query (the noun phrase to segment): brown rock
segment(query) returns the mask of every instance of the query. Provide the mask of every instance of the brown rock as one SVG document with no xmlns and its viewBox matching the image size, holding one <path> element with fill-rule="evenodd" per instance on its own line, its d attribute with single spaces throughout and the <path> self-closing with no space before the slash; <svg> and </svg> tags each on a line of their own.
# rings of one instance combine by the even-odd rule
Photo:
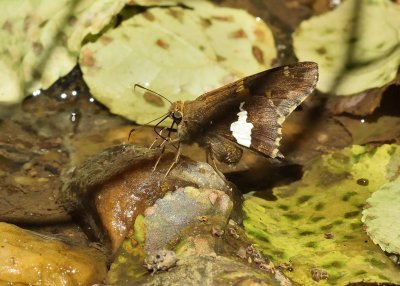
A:
<svg viewBox="0 0 400 286">
<path fill-rule="evenodd" d="M 129 145 L 118 145 L 92 157 L 72 172 L 63 190 L 63 200 L 69 211 L 85 225 L 92 230 L 92 235 L 99 240 L 110 244 L 113 254 L 125 238 L 137 215 L 143 213 L 145 209 L 153 205 L 156 200 L 162 197 L 167 193 L 175 190 L 180 187 L 191 186 L 202 188 L 211 188 L 221 190 L 230 196 L 237 206 L 236 216 L 240 216 L 240 206 L 241 198 L 237 191 L 218 175 L 212 167 L 205 163 L 195 162 L 185 157 L 181 157 L 178 163 L 166 177 L 167 171 L 174 160 L 174 153 L 164 153 L 157 167 L 153 172 L 153 168 L 160 155 L 160 151 Z"/>
<path fill-rule="evenodd" d="M 94 249 L 73 246 L 56 239 L 25 230 L 13 225 L 4 223 L 0 223 L 0 282 L 18 283 L 18 285 L 57 285 L 61 286 L 74 285 L 91 285 L 102 280 L 105 276 L 107 270 L 105 257 L 98 251 Z"/>
</svg>

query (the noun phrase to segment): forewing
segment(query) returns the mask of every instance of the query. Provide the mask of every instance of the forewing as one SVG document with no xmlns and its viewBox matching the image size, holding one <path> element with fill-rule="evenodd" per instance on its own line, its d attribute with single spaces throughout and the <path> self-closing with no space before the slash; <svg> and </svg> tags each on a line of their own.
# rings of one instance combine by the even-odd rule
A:
<svg viewBox="0 0 400 286">
<path fill-rule="evenodd" d="M 259 73 L 242 79 L 221 89 L 203 95 L 200 99 L 206 102 L 212 101 L 212 104 L 207 104 L 206 108 L 201 111 L 204 117 L 208 117 L 212 123 L 209 127 L 209 132 L 222 136 L 238 144 L 262 153 L 273 158 L 281 156 L 278 148 L 282 137 L 282 124 L 286 118 L 314 89 L 318 79 L 318 71 L 317 64 L 310 62 L 303 62 L 295 64 L 276 68 Z M 213 94 L 213 100 L 207 99 Z"/>
<path fill-rule="evenodd" d="M 271 99 L 279 114 L 286 117 L 314 90 L 318 80 L 318 67 L 316 63 L 312 62 L 301 62 L 294 64 L 280 67 L 265 71 L 261 73 L 250 76 L 243 79 L 244 85 L 248 90 L 250 95 L 264 97 Z"/>
</svg>

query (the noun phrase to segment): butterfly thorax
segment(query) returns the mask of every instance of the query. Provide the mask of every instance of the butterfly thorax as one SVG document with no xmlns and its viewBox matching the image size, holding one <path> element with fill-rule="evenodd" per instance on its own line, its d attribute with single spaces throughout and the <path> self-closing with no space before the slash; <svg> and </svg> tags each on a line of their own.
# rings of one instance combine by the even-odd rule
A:
<svg viewBox="0 0 400 286">
<path fill-rule="evenodd" d="M 169 110 L 170 116 L 172 120 L 176 123 L 179 140 L 187 143 L 191 143 L 194 141 L 198 141 L 199 137 L 201 138 L 206 129 L 204 125 L 206 121 L 200 120 L 203 116 L 205 112 L 200 112 L 198 106 L 192 102 L 177 101 L 172 104 Z"/>
</svg>

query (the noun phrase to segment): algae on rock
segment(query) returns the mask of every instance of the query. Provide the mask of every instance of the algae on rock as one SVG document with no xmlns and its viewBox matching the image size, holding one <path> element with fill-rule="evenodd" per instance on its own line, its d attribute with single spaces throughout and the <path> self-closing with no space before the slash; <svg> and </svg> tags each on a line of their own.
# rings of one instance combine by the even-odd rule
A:
<svg viewBox="0 0 400 286">
<path fill-rule="evenodd" d="M 290 262 L 294 271 L 286 273 L 288 277 L 303 285 L 311 285 L 313 281 L 312 270 L 318 269 L 328 275 L 326 283 L 332 285 L 344 285 L 357 282 L 400 283 L 399 270 L 377 245 L 372 242 L 364 231 L 361 219 L 361 213 L 369 196 L 383 185 L 394 178 L 400 168 L 400 145 L 385 145 L 375 148 L 364 146 L 355 146 L 323 156 L 307 166 L 303 177 L 300 181 L 272 190 L 276 200 L 270 201 L 249 195 L 243 204 L 247 217 L 244 222 L 246 232 L 265 253 L 272 258 L 275 264 Z"/>
<path fill-rule="evenodd" d="M 225 193 L 215 189 L 185 187 L 168 194 L 146 210 L 143 215 L 137 216 L 134 227 L 134 234 L 123 243 L 107 277 L 107 282 L 122 285 L 187 285 L 225 285 L 242 282 L 246 285 L 292 285 L 290 280 L 274 269 L 271 262 L 253 247 L 241 228 L 229 218 L 234 204 Z M 157 271 L 157 275 L 150 275 L 148 270 Z M 171 258 L 162 260 L 167 256 Z"/>
</svg>

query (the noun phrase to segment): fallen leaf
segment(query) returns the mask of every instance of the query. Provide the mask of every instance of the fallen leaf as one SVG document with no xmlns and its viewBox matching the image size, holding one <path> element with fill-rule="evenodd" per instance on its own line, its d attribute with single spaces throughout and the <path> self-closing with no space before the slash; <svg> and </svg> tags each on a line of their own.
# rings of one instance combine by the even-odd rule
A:
<svg viewBox="0 0 400 286">
<path fill-rule="evenodd" d="M 111 22 L 112 18 L 124 7 L 126 0 L 115 0 L 97 1 L 93 0 L 73 1 L 64 0 L 56 1 L 38 0 L 40 1 L 9 0 L 0 2 L 0 8 L 2 12 L 0 16 L 0 51 L 1 56 L 0 65 L 2 72 L 0 79 L 0 103 L 9 104 L 18 103 L 29 93 L 39 89 L 46 89 L 60 77 L 65 75 L 73 69 L 77 62 L 78 54 L 83 41 L 89 35 L 96 35 Z"/>
<path fill-rule="evenodd" d="M 300 61 L 310 60 L 318 63 L 320 72 L 317 88 L 324 93 L 332 93 L 338 95 L 350 95 L 357 94 L 366 90 L 383 86 L 395 78 L 400 62 L 400 6 L 388 0 L 374 0 L 368 1 L 351 0 L 343 2 L 334 10 L 302 22 L 293 36 L 294 50 Z"/>
<path fill-rule="evenodd" d="M 352 136 L 354 144 L 380 143 L 398 141 L 400 140 L 400 118 L 393 116 L 382 116 L 375 120 L 370 120 L 367 118 L 353 118 L 342 116 L 338 116 L 334 118 L 342 123 L 345 128 L 349 131 Z"/>
<path fill-rule="evenodd" d="M 367 200 L 368 206 L 362 213 L 362 220 L 365 225 L 365 230 L 374 242 L 380 246 L 382 250 L 389 253 L 400 254 L 400 224 L 398 221 L 400 214 L 399 202 L 400 196 L 400 177 L 398 176 L 395 180 L 384 185 L 380 189 L 373 193 L 371 197 Z"/>
</svg>

